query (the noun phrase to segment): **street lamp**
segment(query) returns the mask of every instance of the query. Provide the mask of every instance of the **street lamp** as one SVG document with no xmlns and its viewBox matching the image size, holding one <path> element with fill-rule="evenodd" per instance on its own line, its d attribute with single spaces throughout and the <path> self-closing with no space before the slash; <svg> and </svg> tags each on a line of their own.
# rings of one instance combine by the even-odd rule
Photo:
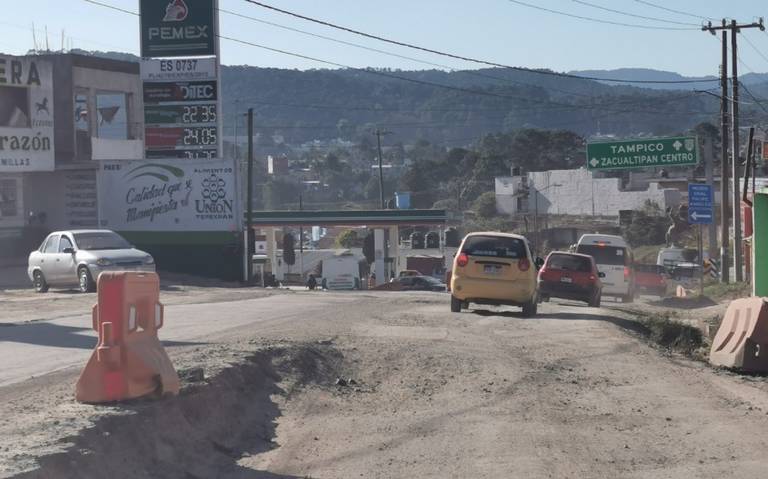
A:
<svg viewBox="0 0 768 479">
<path fill-rule="evenodd" d="M 534 185 L 534 221 L 535 241 L 534 248 L 537 254 L 539 251 L 539 234 L 538 211 L 538 202 L 539 192 L 542 191 L 542 192 L 554 187 L 559 187 L 563 185 L 555 182 L 554 184 L 550 184 L 545 187 L 540 189 Z"/>
</svg>

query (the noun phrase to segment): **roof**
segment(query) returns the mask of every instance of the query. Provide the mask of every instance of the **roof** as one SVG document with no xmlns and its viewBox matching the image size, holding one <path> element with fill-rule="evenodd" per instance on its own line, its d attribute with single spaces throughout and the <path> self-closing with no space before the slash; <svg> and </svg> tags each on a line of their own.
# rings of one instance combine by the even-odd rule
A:
<svg viewBox="0 0 768 479">
<path fill-rule="evenodd" d="M 496 232 L 490 231 L 484 232 L 473 232 L 466 235 L 467 236 L 496 236 L 527 240 L 523 235 L 511 233 Z"/>
<path fill-rule="evenodd" d="M 77 229 L 73 230 L 61 230 L 52 232 L 51 234 L 56 234 L 69 233 L 73 234 L 94 233 L 102 233 L 106 232 L 111 233 L 115 233 L 114 231 L 107 229 Z"/>
<path fill-rule="evenodd" d="M 268 226 L 280 226 L 289 225 L 293 226 L 338 225 L 346 226 L 395 225 L 444 225 L 448 220 L 448 216 L 445 210 L 391 209 L 393 210 L 330 210 L 314 211 L 310 210 L 294 211 L 254 211 L 252 217 L 252 224 L 257 227 Z"/>
<path fill-rule="evenodd" d="M 590 255 L 580 253 L 576 253 L 567 251 L 553 251 L 548 254 L 552 255 L 555 254 L 572 256 L 576 256 L 590 259 L 594 258 Z"/>
</svg>

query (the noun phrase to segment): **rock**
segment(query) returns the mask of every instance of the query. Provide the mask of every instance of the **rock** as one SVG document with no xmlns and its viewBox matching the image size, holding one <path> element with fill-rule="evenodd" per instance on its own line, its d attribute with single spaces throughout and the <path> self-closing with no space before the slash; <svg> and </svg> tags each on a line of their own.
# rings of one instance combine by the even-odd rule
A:
<svg viewBox="0 0 768 479">
<path fill-rule="evenodd" d="M 337 378 L 335 382 L 335 385 L 340 386 L 347 386 L 348 384 L 346 380 L 342 378 Z"/>
<path fill-rule="evenodd" d="M 356 385 L 358 384 L 356 380 L 352 378 L 348 379 L 348 384 L 351 385 Z"/>
<path fill-rule="evenodd" d="M 204 369 L 200 367 L 192 368 L 180 371 L 179 374 L 181 380 L 187 382 L 202 382 L 205 378 L 204 373 Z"/>
</svg>

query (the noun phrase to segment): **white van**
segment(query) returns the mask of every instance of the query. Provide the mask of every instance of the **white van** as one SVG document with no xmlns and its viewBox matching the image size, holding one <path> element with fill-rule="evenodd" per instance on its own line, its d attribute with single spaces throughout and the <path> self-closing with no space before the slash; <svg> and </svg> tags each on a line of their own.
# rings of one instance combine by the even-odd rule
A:
<svg viewBox="0 0 768 479">
<path fill-rule="evenodd" d="M 634 273 L 632 268 L 633 260 L 631 249 L 625 240 L 620 236 L 596 234 L 586 234 L 581 237 L 576 246 L 576 252 L 593 256 L 599 272 L 604 273 L 605 277 L 601 279 L 603 287 L 602 291 L 603 295 L 619 297 L 623 302 L 632 302 L 635 295 Z"/>
</svg>

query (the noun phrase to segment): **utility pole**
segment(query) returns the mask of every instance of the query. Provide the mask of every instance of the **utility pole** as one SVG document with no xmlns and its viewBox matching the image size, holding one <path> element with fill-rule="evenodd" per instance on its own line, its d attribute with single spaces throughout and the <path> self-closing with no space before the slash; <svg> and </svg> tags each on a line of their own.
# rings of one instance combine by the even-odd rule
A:
<svg viewBox="0 0 768 479">
<path fill-rule="evenodd" d="M 386 207 L 384 191 L 383 167 L 383 163 L 381 141 L 381 136 L 391 134 L 391 132 L 387 131 L 383 131 L 377 128 L 373 133 L 377 136 L 378 154 L 379 181 L 380 191 L 380 205 L 381 209 L 385 209 Z"/>
<path fill-rule="evenodd" d="M 728 115 L 727 34 L 727 30 L 731 30 L 732 50 L 732 65 L 733 71 L 732 82 L 733 86 L 732 107 L 732 150 L 733 202 L 734 256 L 734 266 L 736 282 L 743 280 L 742 267 L 741 199 L 739 193 L 739 168 L 740 164 L 739 155 L 740 148 L 739 141 L 738 74 L 737 35 L 742 28 L 758 28 L 764 32 L 763 17 L 757 22 L 739 25 L 734 19 L 729 23 L 723 18 L 721 26 L 713 26 L 711 22 L 702 27 L 702 31 L 707 31 L 715 35 L 718 30 L 722 30 L 722 55 L 721 78 L 722 98 L 721 102 L 722 124 L 722 135 L 721 208 L 721 282 L 725 283 L 729 282 L 729 267 L 728 248 L 729 238 L 728 229 L 730 225 L 728 219 L 729 210 L 728 205 L 729 192 L 728 187 Z"/>
<path fill-rule="evenodd" d="M 253 143 L 254 126 L 253 119 L 253 108 L 249 108 L 247 116 L 248 128 L 248 154 L 247 177 L 247 209 L 246 230 L 245 234 L 246 238 L 246 267 L 247 277 L 246 281 L 250 284 L 253 274 L 253 264 L 252 255 L 253 243 L 251 240 L 251 236 L 253 224 L 253 162 L 254 158 Z"/>
<path fill-rule="evenodd" d="M 732 43 L 731 47 L 732 61 L 732 152 L 733 161 L 732 166 L 733 190 L 733 205 L 734 253 L 734 259 L 735 281 L 739 282 L 743 281 L 742 264 L 743 266 L 742 242 L 741 219 L 741 203 L 739 183 L 741 178 L 740 169 L 739 115 L 739 92 L 737 42 L 737 35 L 739 31 L 736 20 L 731 20 L 731 35 Z"/>
</svg>

